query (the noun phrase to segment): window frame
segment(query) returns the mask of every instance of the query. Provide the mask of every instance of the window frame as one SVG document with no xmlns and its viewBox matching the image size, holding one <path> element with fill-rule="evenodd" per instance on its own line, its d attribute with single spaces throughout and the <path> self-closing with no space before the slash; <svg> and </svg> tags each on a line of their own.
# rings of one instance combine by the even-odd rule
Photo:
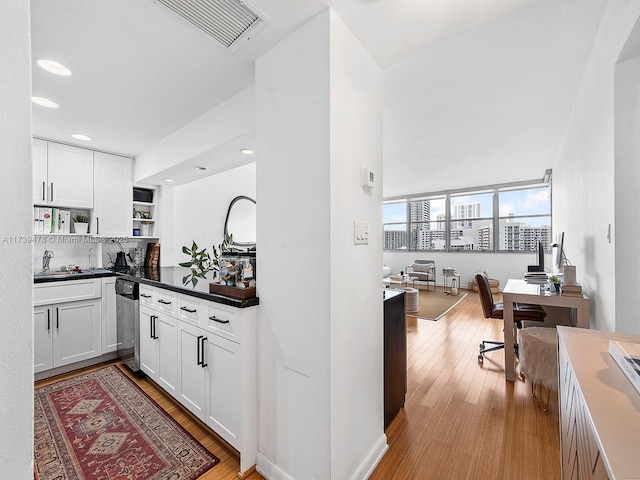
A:
<svg viewBox="0 0 640 480">
<path fill-rule="evenodd" d="M 382 205 L 402 203 L 406 204 L 405 228 L 406 248 L 386 248 L 385 234 L 387 225 L 401 226 L 404 222 L 391 222 L 383 223 L 383 251 L 390 252 L 409 252 L 484 253 L 530 253 L 532 250 L 500 250 L 500 221 L 509 218 L 525 223 L 527 218 L 549 218 L 549 245 L 547 253 L 550 249 L 552 234 L 551 228 L 553 216 L 552 189 L 552 183 L 537 179 L 477 187 L 456 189 L 384 198 Z M 444 198 L 445 208 L 445 231 L 444 236 L 446 244 L 444 249 L 426 249 L 412 248 L 412 239 L 411 234 L 413 225 L 426 224 L 425 220 L 411 221 L 411 202 Z M 500 217 L 500 192 L 532 189 L 545 187 L 549 192 L 549 214 L 536 214 Z M 490 249 L 476 249 L 462 250 L 452 247 L 451 235 L 453 222 L 463 221 L 488 221 L 492 229 L 492 244 Z M 452 219 L 452 199 L 466 195 L 476 195 L 478 194 L 491 194 L 493 198 L 491 217 L 487 216 L 459 219 Z M 430 218 L 429 223 L 433 224 L 439 222 Z"/>
</svg>

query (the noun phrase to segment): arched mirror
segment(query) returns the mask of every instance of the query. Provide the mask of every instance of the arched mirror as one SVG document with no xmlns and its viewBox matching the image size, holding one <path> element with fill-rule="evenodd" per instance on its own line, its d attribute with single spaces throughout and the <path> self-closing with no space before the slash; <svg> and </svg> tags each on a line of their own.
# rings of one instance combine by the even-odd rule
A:
<svg viewBox="0 0 640 480">
<path fill-rule="evenodd" d="M 256 201 L 250 197 L 244 196 L 238 196 L 232 200 L 229 206 L 225 221 L 224 232 L 225 238 L 232 234 L 233 238 L 232 246 L 253 248 L 256 244 Z"/>
</svg>

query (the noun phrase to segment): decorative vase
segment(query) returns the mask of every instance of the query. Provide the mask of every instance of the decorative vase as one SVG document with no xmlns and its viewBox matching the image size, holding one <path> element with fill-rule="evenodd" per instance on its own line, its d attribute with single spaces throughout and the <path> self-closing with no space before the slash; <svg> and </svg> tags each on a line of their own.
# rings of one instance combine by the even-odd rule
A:
<svg viewBox="0 0 640 480">
<path fill-rule="evenodd" d="M 554 283 L 555 294 L 558 295 L 562 294 L 561 293 L 561 284 L 559 283 Z"/>
<path fill-rule="evenodd" d="M 87 234 L 88 230 L 88 223 L 86 223 L 74 222 L 74 232 L 77 234 Z"/>
</svg>

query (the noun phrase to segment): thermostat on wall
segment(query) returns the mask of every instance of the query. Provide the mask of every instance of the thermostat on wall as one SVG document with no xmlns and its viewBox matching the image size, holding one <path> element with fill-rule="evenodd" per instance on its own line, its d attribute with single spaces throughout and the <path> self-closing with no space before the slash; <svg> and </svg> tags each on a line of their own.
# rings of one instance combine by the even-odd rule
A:
<svg viewBox="0 0 640 480">
<path fill-rule="evenodd" d="M 375 173 L 366 167 L 362 167 L 362 187 L 367 190 L 372 190 L 375 185 Z"/>
</svg>

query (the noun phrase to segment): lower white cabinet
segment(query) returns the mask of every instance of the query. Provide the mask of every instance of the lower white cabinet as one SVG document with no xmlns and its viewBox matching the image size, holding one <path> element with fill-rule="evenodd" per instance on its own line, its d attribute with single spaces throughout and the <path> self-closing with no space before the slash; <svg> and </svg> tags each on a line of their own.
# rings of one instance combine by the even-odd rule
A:
<svg viewBox="0 0 640 480">
<path fill-rule="evenodd" d="M 118 347 L 117 328 L 116 296 L 115 291 L 115 285 L 116 277 L 102 277 L 102 321 L 101 350 L 102 354 L 117 351 Z"/>
<path fill-rule="evenodd" d="M 255 307 L 237 308 L 180 293 L 175 299 L 175 293 L 161 288 L 145 286 L 143 290 L 148 301 L 142 302 L 140 307 L 141 369 L 240 453 L 240 470 L 245 473 L 255 464 L 257 448 L 257 312 Z M 170 323 L 178 332 L 168 340 L 171 334 L 161 332 Z M 163 346 L 162 342 L 172 342 L 174 351 L 167 345 Z"/>
<path fill-rule="evenodd" d="M 34 373 L 96 357 L 101 354 L 101 298 L 34 307 Z"/>
<path fill-rule="evenodd" d="M 165 390 L 173 396 L 177 396 L 178 373 L 177 352 L 177 320 L 169 315 L 147 308 L 140 308 L 140 357 L 141 369 Z"/>
</svg>

